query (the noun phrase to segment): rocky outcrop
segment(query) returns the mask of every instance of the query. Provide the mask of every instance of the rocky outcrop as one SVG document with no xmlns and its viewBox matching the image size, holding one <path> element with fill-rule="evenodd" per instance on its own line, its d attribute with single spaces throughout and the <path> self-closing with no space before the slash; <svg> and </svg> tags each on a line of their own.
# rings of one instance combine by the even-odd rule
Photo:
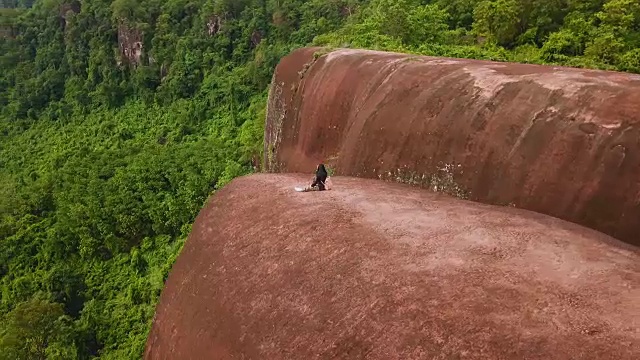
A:
<svg viewBox="0 0 640 360">
<path fill-rule="evenodd" d="M 215 16 L 211 16 L 207 22 L 207 32 L 209 36 L 213 36 L 217 34 L 220 31 L 222 27 L 222 17 L 221 17 L 217 15 L 213 15 Z"/>
<path fill-rule="evenodd" d="M 135 67 L 136 66 L 142 65 L 143 43 L 143 32 L 131 26 L 125 21 L 121 20 L 118 26 L 118 42 L 120 57 L 119 65 L 124 63 Z"/>
<path fill-rule="evenodd" d="M 64 30 L 69 24 L 69 19 L 76 14 L 80 13 L 81 9 L 81 3 L 78 1 L 72 1 L 67 3 L 62 3 L 59 7 L 59 16 L 61 20 L 61 25 Z"/>
<path fill-rule="evenodd" d="M 263 40 L 263 36 L 261 32 L 259 31 L 253 31 L 251 37 L 251 42 L 252 48 L 254 48 L 258 46 L 262 41 Z"/>
<path fill-rule="evenodd" d="M 282 59 L 275 72 L 270 92 L 265 133 L 265 161 L 269 171 L 312 172 L 317 161 L 328 162 L 339 174 L 400 181 L 449 193 L 483 203 L 513 206 L 553 216 L 592 228 L 633 244 L 640 244 L 640 75 L 556 67 L 428 57 L 371 51 L 344 49 L 329 51 L 318 48 L 303 48 Z"/>
<path fill-rule="evenodd" d="M 310 181 L 308 176 L 263 174 L 239 178 L 217 192 L 198 216 L 183 250 L 173 267 L 163 290 L 146 346 L 145 359 L 348 359 L 352 360 L 427 359 L 598 359 L 634 360 L 640 357 L 640 251 L 595 231 L 543 215 L 517 209 L 484 205 L 396 184 L 372 180 L 336 177 L 333 190 L 320 193 L 295 193 L 292 187 Z"/>
<path fill-rule="evenodd" d="M 14 27 L 12 25 L 8 24 L 0 24 L 0 38 L 4 38 L 9 39 L 13 38 L 16 36 L 16 32 Z"/>
</svg>

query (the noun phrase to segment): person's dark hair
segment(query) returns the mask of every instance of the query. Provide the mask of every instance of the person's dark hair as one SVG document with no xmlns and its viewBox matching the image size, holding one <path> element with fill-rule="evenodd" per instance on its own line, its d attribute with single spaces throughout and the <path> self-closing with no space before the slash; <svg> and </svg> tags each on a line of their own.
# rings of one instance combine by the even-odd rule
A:
<svg viewBox="0 0 640 360">
<path fill-rule="evenodd" d="M 328 175 L 324 163 L 323 165 L 322 163 L 318 165 L 316 173 L 317 173 L 317 175 L 323 174 L 321 175 Z"/>
</svg>

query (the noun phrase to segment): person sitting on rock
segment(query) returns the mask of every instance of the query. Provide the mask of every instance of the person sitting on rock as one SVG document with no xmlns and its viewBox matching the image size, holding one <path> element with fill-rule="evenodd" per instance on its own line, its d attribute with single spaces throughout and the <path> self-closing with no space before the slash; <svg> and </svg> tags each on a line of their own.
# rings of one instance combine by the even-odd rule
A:
<svg viewBox="0 0 640 360">
<path fill-rule="evenodd" d="M 322 191 L 326 190 L 326 183 L 328 175 L 327 171 L 324 164 L 320 163 L 317 167 L 315 176 L 311 185 L 311 189 L 313 189 L 317 188 L 317 190 Z"/>
</svg>

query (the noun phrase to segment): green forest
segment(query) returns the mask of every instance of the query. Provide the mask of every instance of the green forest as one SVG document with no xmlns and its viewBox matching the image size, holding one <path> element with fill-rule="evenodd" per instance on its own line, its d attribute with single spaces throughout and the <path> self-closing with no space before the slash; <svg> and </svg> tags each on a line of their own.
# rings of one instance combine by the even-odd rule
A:
<svg viewBox="0 0 640 360">
<path fill-rule="evenodd" d="M 141 359 L 157 302 L 165 280 L 190 231 L 190 225 L 209 196 L 237 176 L 260 170 L 266 97 L 273 70 L 280 58 L 294 49 L 308 45 L 378 49 L 430 55 L 573 66 L 640 73 L 640 2 L 634 0 L 117 0 L 0 0 L 0 359 Z"/>
</svg>

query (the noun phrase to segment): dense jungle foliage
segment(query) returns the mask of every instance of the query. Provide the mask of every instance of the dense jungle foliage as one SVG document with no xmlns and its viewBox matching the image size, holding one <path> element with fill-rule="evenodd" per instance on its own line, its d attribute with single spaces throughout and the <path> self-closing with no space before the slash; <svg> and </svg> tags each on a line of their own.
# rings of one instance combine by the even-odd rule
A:
<svg viewBox="0 0 640 360">
<path fill-rule="evenodd" d="M 277 60 L 295 48 L 312 44 L 334 47 L 358 47 L 435 55 L 565 65 L 640 72 L 640 2 L 634 0 L 117 0 L 0 0 L 0 309 L 0 359 L 87 359 L 93 357 L 116 359 L 140 358 L 162 285 L 198 211 L 212 192 L 237 176 L 254 171 L 260 160 L 267 89 Z"/>
</svg>

